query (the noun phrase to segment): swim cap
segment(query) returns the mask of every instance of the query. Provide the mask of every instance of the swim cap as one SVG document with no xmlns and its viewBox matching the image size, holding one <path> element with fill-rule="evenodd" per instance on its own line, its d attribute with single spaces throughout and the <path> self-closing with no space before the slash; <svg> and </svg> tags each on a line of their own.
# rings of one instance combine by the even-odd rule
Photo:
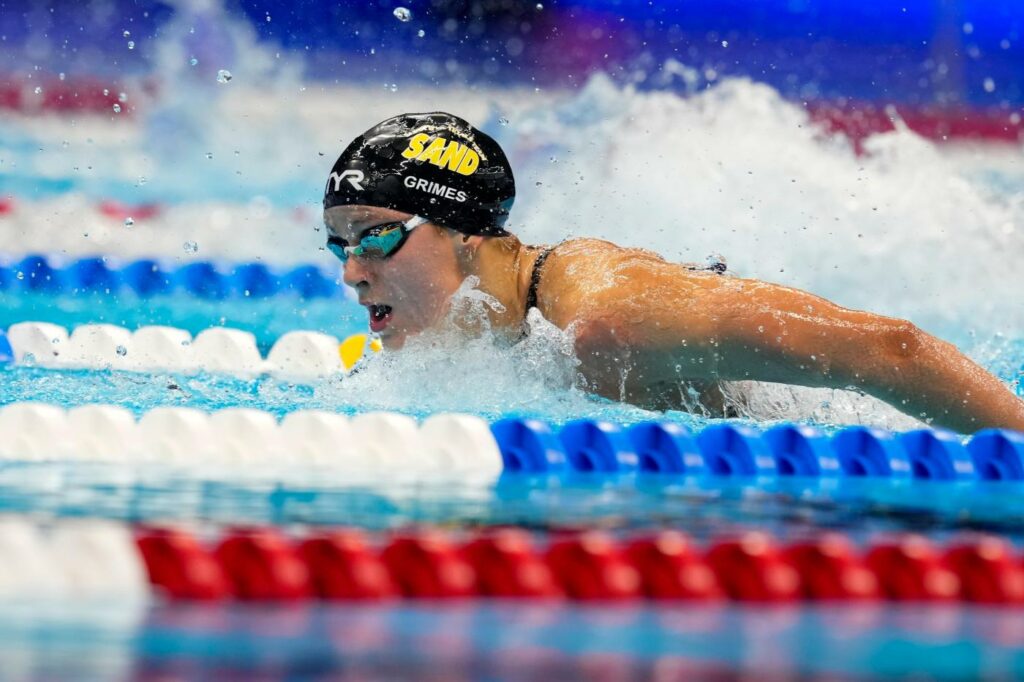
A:
<svg viewBox="0 0 1024 682">
<path fill-rule="evenodd" d="M 324 208 L 355 204 L 384 207 L 422 216 L 438 224 L 468 235 L 504 236 L 509 233 L 503 228 L 514 200 L 515 186 L 510 165 L 504 153 L 494 140 L 462 119 L 443 112 L 420 114 L 402 114 L 381 122 L 353 141 L 335 162 L 325 189 Z"/>
</svg>

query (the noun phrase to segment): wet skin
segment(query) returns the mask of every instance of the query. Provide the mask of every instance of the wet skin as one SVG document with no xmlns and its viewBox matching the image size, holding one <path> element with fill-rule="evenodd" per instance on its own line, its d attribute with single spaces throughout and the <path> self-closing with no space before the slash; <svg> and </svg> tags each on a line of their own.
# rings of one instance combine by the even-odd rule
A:
<svg viewBox="0 0 1024 682">
<path fill-rule="evenodd" d="M 543 316 L 559 327 L 573 331 L 581 376 L 592 393 L 654 409 L 692 409 L 681 386 L 691 384 L 702 396 L 702 403 L 714 402 L 714 386 L 721 380 L 757 380 L 816 387 L 853 388 L 881 399 L 912 416 L 967 434 L 989 426 L 1024 430 L 1024 401 L 1014 396 L 1004 384 L 949 344 L 902 320 L 844 308 L 806 292 L 761 281 L 690 270 L 646 250 L 623 248 L 602 240 L 581 239 L 564 242 L 546 259 L 537 302 Z M 362 302 L 392 304 L 394 315 L 380 335 L 386 348 L 400 348 L 405 339 L 436 324 L 446 314 L 450 298 L 468 274 L 480 277 L 480 288 L 504 304 L 505 313 L 491 312 L 491 324 L 515 339 L 521 329 L 532 267 L 541 249 L 499 239 L 468 237 L 428 224 L 415 229 L 404 246 L 386 261 L 351 257 L 345 267 L 345 282 L 356 289 Z M 366 228 L 410 215 L 377 207 L 342 206 L 324 212 L 329 231 L 355 245 Z"/>
</svg>

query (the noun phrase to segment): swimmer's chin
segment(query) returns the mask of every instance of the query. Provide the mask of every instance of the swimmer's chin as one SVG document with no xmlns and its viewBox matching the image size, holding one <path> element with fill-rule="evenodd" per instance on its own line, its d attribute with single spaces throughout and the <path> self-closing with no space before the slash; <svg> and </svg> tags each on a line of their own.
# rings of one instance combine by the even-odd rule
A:
<svg viewBox="0 0 1024 682">
<path fill-rule="evenodd" d="M 382 346 L 385 350 L 394 351 L 400 350 L 404 346 L 407 335 L 403 333 L 396 333 L 391 330 L 384 330 L 379 336 Z"/>
</svg>

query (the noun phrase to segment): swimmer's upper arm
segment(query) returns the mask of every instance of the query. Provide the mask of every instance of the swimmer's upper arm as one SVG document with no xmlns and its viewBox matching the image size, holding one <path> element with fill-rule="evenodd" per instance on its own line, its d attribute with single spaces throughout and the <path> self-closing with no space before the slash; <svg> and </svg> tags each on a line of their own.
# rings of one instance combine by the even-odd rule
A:
<svg viewBox="0 0 1024 682">
<path fill-rule="evenodd" d="M 920 331 L 910 323 L 841 307 L 822 298 L 802 291 L 759 281 L 689 271 L 678 265 L 653 260 L 620 265 L 615 271 L 622 279 L 593 289 L 574 304 L 572 321 L 579 356 L 605 362 L 613 358 L 622 363 L 630 355 L 653 373 L 666 370 L 670 362 L 673 374 L 692 379 L 756 380 L 782 382 L 813 386 L 841 386 L 890 381 L 893 363 L 911 352 Z"/>
</svg>

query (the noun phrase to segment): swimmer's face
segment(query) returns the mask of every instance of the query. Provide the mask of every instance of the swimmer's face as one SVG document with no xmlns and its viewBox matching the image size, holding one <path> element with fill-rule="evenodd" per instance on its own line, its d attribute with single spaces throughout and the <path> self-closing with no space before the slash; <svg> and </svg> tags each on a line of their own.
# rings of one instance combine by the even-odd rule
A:
<svg viewBox="0 0 1024 682">
<path fill-rule="evenodd" d="M 344 267 L 344 282 L 356 290 L 360 303 L 368 308 L 371 330 L 379 334 L 385 348 L 400 349 L 407 337 L 429 328 L 443 318 L 448 309 L 448 302 L 465 277 L 459 254 L 462 241 L 458 234 L 438 227 L 431 223 L 426 223 L 413 229 L 402 246 L 385 259 L 350 256 Z M 376 226 L 391 222 L 409 220 L 413 215 L 390 209 L 356 205 L 328 208 L 323 215 L 330 234 L 343 240 L 350 246 L 358 245 L 364 233 Z"/>
</svg>

